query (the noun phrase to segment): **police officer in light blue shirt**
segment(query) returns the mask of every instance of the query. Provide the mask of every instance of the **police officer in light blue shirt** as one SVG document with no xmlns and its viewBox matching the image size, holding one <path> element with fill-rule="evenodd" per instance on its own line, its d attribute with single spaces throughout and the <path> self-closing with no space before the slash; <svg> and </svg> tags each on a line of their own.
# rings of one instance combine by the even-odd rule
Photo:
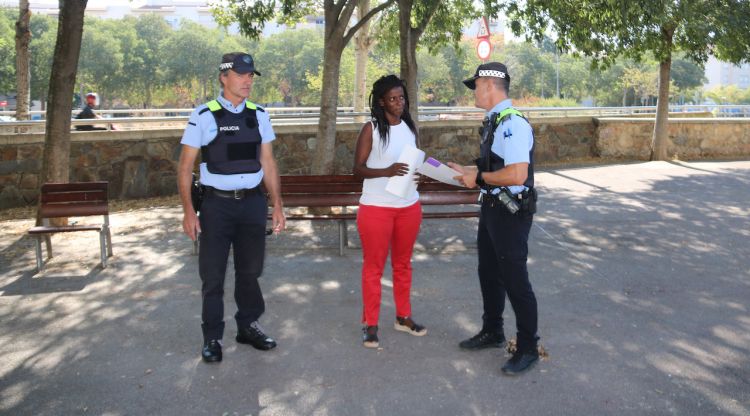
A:
<svg viewBox="0 0 750 416">
<path fill-rule="evenodd" d="M 517 349 L 512 356 L 500 369 L 507 375 L 515 375 L 527 371 L 538 361 L 537 342 L 537 302 L 527 272 L 528 238 L 536 205 L 536 191 L 534 187 L 534 140 L 531 126 L 521 113 L 513 108 L 508 96 L 510 79 L 506 66 L 496 62 L 479 65 L 473 77 L 464 81 L 465 85 L 474 91 L 476 106 L 487 111 L 482 133 L 479 158 L 474 166 L 449 165 L 462 174 L 455 178 L 469 188 L 480 187 L 481 211 L 477 238 L 479 262 L 478 272 L 483 301 L 483 326 L 478 334 L 459 343 L 460 348 L 472 350 L 504 346 L 506 342 L 503 326 L 503 315 L 506 293 L 516 316 L 517 336 Z"/>
<path fill-rule="evenodd" d="M 252 56 L 241 52 L 225 54 L 219 67 L 219 81 L 222 87 L 219 97 L 195 109 L 191 115 L 181 141 L 182 147 L 178 170 L 178 184 L 184 214 L 183 230 L 193 241 L 200 237 L 199 272 L 202 283 L 202 322 L 203 342 L 202 357 L 205 362 L 220 362 L 222 358 L 222 340 L 224 329 L 224 283 L 229 251 L 233 248 L 235 272 L 235 300 L 238 308 L 235 318 L 238 330 L 236 338 L 238 343 L 249 344 L 260 350 L 268 350 L 276 347 L 276 342 L 264 333 L 257 321 L 266 309 L 258 281 L 263 269 L 268 204 L 259 186 L 262 182 L 268 192 L 272 206 L 272 232 L 279 233 L 286 227 L 280 192 L 280 179 L 271 144 L 275 137 L 268 114 L 263 108 L 247 100 L 255 77 L 262 75 L 255 68 Z M 199 153 L 201 157 L 200 170 L 200 181 L 204 190 L 199 217 L 191 200 L 192 171 Z"/>
</svg>

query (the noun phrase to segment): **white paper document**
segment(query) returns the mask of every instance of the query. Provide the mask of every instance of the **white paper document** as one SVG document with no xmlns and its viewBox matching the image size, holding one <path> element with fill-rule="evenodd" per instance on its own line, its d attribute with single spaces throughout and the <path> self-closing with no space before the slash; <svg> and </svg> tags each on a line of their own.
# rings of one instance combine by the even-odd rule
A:
<svg viewBox="0 0 750 416">
<path fill-rule="evenodd" d="M 397 162 L 407 164 L 409 169 L 408 173 L 402 176 L 396 176 L 390 177 L 385 189 L 389 192 L 399 197 L 404 198 L 414 193 L 417 185 L 414 181 L 414 174 L 417 169 L 424 161 L 425 153 L 413 146 L 406 145 L 402 151 Z"/>
<path fill-rule="evenodd" d="M 455 170 L 435 159 L 430 157 L 417 169 L 417 173 L 431 178 L 447 184 L 462 187 L 463 185 L 453 178 L 461 173 Z"/>
</svg>

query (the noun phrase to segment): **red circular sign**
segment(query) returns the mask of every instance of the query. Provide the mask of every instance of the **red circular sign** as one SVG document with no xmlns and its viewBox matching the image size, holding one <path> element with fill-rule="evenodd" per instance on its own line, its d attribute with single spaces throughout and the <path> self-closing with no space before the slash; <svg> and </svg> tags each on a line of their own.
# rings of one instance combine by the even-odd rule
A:
<svg viewBox="0 0 750 416">
<path fill-rule="evenodd" d="M 3 100 L 4 101 L 0 101 L 0 107 L 4 107 L 8 105 L 7 101 Z"/>
<path fill-rule="evenodd" d="M 477 45 L 476 49 L 478 57 L 482 60 L 486 60 L 489 58 L 492 51 L 492 46 L 488 39 L 480 39 Z"/>
</svg>

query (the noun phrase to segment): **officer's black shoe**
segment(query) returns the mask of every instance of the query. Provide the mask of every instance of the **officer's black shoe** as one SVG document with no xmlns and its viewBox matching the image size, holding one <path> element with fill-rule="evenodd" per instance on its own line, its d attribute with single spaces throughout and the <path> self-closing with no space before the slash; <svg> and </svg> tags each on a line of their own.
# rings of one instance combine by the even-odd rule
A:
<svg viewBox="0 0 750 416">
<path fill-rule="evenodd" d="M 509 360 L 502 366 L 501 370 L 504 374 L 509 376 L 518 375 L 529 370 L 538 362 L 539 356 L 538 352 L 536 349 L 532 351 L 522 352 L 515 352 Z"/>
<path fill-rule="evenodd" d="M 259 350 L 269 350 L 275 348 L 277 344 L 274 340 L 266 335 L 262 330 L 257 321 L 255 321 L 247 327 L 238 329 L 238 333 L 236 337 L 236 342 L 244 344 L 249 344 Z"/>
<path fill-rule="evenodd" d="M 486 331 L 482 330 L 481 332 L 474 336 L 459 343 L 460 348 L 470 350 L 476 350 L 488 348 L 501 348 L 505 346 L 506 342 L 505 334 Z"/>
<path fill-rule="evenodd" d="M 202 351 L 202 358 L 204 362 L 222 362 L 222 350 L 221 341 L 216 339 L 205 342 Z"/>
</svg>

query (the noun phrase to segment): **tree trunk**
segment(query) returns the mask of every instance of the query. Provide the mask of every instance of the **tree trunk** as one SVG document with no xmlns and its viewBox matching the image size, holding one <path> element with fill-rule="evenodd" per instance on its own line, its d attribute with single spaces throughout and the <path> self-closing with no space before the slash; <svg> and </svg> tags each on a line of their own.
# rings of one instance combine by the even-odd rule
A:
<svg viewBox="0 0 750 416">
<path fill-rule="evenodd" d="M 375 7 L 364 17 L 347 31 L 348 26 L 356 6 L 356 0 L 339 0 L 335 2 L 331 0 L 325 0 L 324 5 L 325 18 L 324 39 L 324 62 L 320 110 L 321 114 L 318 126 L 317 142 L 314 159 L 311 168 L 312 174 L 330 174 L 334 172 L 334 165 L 336 138 L 336 124 L 340 67 L 341 57 L 345 46 L 352 38 L 358 29 L 373 16 L 391 4 L 393 0 L 386 1 Z"/>
<path fill-rule="evenodd" d="M 406 83 L 410 105 L 409 112 L 418 129 L 418 97 L 417 78 L 418 68 L 416 60 L 416 48 L 419 36 L 411 26 L 411 18 L 412 14 L 413 0 L 399 0 L 399 25 L 400 47 L 400 73 L 401 77 Z"/>
<path fill-rule="evenodd" d="M 369 33 L 369 22 L 362 26 L 355 36 L 355 69 L 353 106 L 355 112 L 365 112 L 368 89 L 367 90 L 366 70 L 369 52 L 372 44 L 372 39 Z M 357 11 L 358 20 L 362 20 L 365 15 L 370 11 L 370 0 L 358 0 Z M 359 123 L 366 121 L 367 116 L 356 116 L 355 121 Z"/>
<path fill-rule="evenodd" d="M 45 133 L 45 143 L 44 147 L 42 177 L 41 183 L 50 182 L 69 182 L 70 152 L 70 136 L 72 101 L 83 32 L 84 16 L 87 0 L 60 0 L 57 36 L 54 53 L 49 89 Z"/>
<path fill-rule="evenodd" d="M 16 114 L 15 116 L 17 120 L 25 120 L 29 119 L 30 94 L 30 60 L 29 47 L 31 35 L 30 28 L 30 13 L 28 0 L 19 0 L 19 18 L 16 24 L 16 34 L 15 38 L 16 54 Z"/>
<path fill-rule="evenodd" d="M 339 85 L 340 63 L 344 45 L 341 39 L 333 39 L 326 41 L 324 52 L 324 62 L 320 110 L 320 116 L 315 153 L 311 168 L 312 174 L 334 174 L 334 167 L 333 163 L 335 156 L 337 108 Z"/>
<path fill-rule="evenodd" d="M 671 56 L 660 62 L 658 95 L 655 124 L 652 140 L 650 160 L 668 160 L 668 146 L 669 142 L 668 131 L 668 115 Z"/>
</svg>

